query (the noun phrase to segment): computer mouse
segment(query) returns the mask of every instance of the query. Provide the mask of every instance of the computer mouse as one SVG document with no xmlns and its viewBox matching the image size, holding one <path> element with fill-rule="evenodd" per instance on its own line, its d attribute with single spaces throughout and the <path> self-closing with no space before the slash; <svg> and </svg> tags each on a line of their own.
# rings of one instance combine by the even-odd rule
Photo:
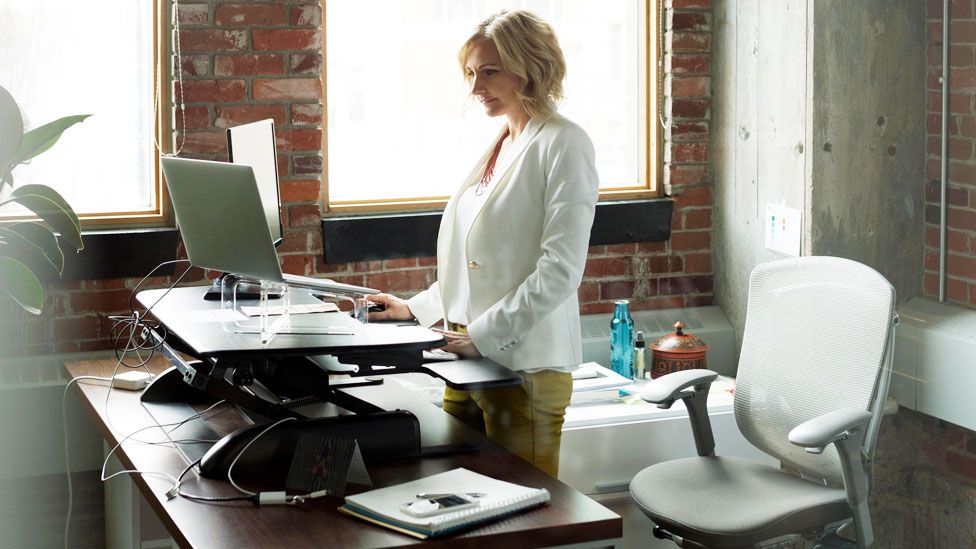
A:
<svg viewBox="0 0 976 549">
<path fill-rule="evenodd" d="M 370 313 L 376 312 L 380 312 L 385 310 L 385 305 L 381 303 L 377 302 L 370 301 L 366 311 Z"/>
</svg>

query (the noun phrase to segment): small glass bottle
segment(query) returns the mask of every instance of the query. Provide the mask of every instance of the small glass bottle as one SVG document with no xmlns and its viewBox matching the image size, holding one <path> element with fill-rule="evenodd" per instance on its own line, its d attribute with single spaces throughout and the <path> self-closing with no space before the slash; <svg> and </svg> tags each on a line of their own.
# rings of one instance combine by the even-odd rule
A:
<svg viewBox="0 0 976 549">
<path fill-rule="evenodd" d="M 645 343 L 644 336 L 642 331 L 637 331 L 636 333 L 634 345 L 634 374 L 633 378 L 636 380 L 641 380 L 645 378 L 646 359 L 645 352 Z"/>
<path fill-rule="evenodd" d="M 629 312 L 629 300 L 616 300 L 614 316 L 611 322 L 611 370 L 627 378 L 632 378 L 633 362 L 633 342 L 632 338 L 633 322 Z"/>
</svg>

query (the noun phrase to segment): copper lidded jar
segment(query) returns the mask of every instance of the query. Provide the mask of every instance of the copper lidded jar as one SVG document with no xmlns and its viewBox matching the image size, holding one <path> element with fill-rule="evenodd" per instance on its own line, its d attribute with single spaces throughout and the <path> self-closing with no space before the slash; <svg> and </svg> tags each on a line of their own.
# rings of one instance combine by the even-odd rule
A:
<svg viewBox="0 0 976 549">
<path fill-rule="evenodd" d="M 680 321 L 674 324 L 676 331 L 662 337 L 650 345 L 653 354 L 651 377 L 656 378 L 673 372 L 690 369 L 706 369 L 706 353 L 710 346 L 696 336 L 682 332 L 686 325 Z"/>
</svg>

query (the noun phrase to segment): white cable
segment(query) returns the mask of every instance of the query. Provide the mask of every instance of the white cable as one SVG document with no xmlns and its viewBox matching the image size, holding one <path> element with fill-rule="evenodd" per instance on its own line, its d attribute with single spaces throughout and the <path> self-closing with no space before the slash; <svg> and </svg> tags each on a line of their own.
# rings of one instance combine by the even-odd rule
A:
<svg viewBox="0 0 976 549">
<path fill-rule="evenodd" d="M 240 492 L 249 496 L 254 496 L 258 494 L 242 488 L 236 483 L 232 477 L 232 471 L 239 458 L 245 453 L 252 444 L 269 431 L 281 424 L 290 421 L 295 421 L 296 417 L 290 417 L 279 420 L 265 428 L 257 435 L 248 442 L 234 458 L 228 468 L 227 478 L 231 485 Z"/>
</svg>

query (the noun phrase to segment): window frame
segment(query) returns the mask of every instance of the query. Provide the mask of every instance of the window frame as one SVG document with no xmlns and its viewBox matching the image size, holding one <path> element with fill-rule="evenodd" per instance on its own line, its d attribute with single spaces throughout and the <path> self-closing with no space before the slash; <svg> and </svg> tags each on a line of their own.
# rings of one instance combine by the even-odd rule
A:
<svg viewBox="0 0 976 549">
<path fill-rule="evenodd" d="M 152 168 L 148 171 L 151 178 L 149 187 L 154 199 L 155 206 L 144 210 L 116 211 L 77 214 L 83 230 L 167 227 L 172 226 L 172 214 L 161 169 L 160 156 L 154 148 L 157 142 L 162 150 L 167 150 L 170 141 L 170 127 L 168 114 L 172 108 L 168 89 L 172 64 L 168 50 L 168 2 L 164 0 L 149 0 L 152 4 L 152 17 L 151 72 L 154 76 L 150 87 L 154 94 L 158 94 L 158 106 L 155 111 L 152 133 L 154 138 L 150 143 Z M 29 214 L 0 214 L 0 225 L 37 218 Z M 155 99 L 152 94 L 149 99 Z"/>
<path fill-rule="evenodd" d="M 639 169 L 644 179 L 642 188 L 626 187 L 600 189 L 599 201 L 609 201 L 664 198 L 664 130 L 659 120 L 662 115 L 664 102 L 663 77 L 664 48 L 662 40 L 663 32 L 662 0 L 639 0 L 644 3 L 643 32 L 644 43 L 639 61 L 643 68 L 641 76 L 640 104 L 643 121 L 644 152 L 639 162 Z M 319 0 L 322 17 L 322 66 L 321 70 L 323 115 L 322 122 L 322 182 L 323 212 L 328 215 L 393 213 L 443 210 L 450 196 L 438 196 L 402 198 L 361 201 L 347 201 L 331 202 L 329 195 L 328 115 L 327 60 L 327 0 Z"/>
</svg>

